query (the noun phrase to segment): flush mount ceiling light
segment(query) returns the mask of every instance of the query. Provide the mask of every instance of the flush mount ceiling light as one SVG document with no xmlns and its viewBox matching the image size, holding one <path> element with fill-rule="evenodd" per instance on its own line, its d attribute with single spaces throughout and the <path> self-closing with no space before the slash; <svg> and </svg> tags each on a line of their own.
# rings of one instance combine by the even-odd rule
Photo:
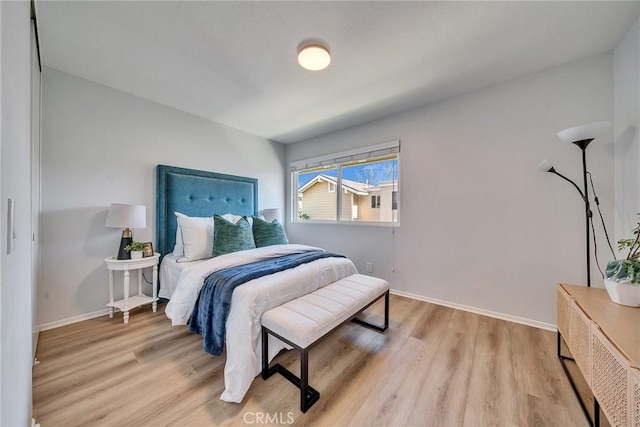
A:
<svg viewBox="0 0 640 427">
<path fill-rule="evenodd" d="M 298 52 L 298 61 L 301 66 L 307 70 L 316 71 L 323 70 L 330 64 L 331 58 L 328 49 L 320 44 L 314 43 L 316 44 L 308 44 L 301 47 Z"/>
</svg>

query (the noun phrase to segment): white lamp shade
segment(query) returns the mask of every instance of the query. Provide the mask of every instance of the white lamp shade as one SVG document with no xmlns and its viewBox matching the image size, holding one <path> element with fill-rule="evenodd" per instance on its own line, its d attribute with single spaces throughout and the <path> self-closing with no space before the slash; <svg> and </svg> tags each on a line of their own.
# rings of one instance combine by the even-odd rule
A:
<svg viewBox="0 0 640 427">
<path fill-rule="evenodd" d="M 609 128 L 612 123 L 608 121 L 601 121 L 570 128 L 561 131 L 557 133 L 558 138 L 562 140 L 562 141 L 571 142 L 594 139 L 599 136 Z"/>
<path fill-rule="evenodd" d="M 331 58 L 328 50 L 324 46 L 318 45 L 308 45 L 300 48 L 298 55 L 298 62 L 305 69 L 313 71 L 317 71 L 325 69 L 331 63 Z"/>
<path fill-rule="evenodd" d="M 279 208 L 269 208 L 261 211 L 261 215 L 265 218 L 266 221 L 270 223 L 274 220 L 276 220 L 280 223 L 282 223 L 281 216 L 281 212 Z"/>
<path fill-rule="evenodd" d="M 106 227 L 121 228 L 146 228 L 146 206 L 116 203 L 112 203 L 109 209 L 105 225 Z"/>
<path fill-rule="evenodd" d="M 536 168 L 538 171 L 547 172 L 553 168 L 553 166 L 551 162 L 547 159 L 544 159 Z"/>
</svg>

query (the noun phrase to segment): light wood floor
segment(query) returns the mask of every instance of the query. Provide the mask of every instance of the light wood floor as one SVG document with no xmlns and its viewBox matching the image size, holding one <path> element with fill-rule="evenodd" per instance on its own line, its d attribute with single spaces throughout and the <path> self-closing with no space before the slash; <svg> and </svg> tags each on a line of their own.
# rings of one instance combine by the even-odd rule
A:
<svg viewBox="0 0 640 427">
<path fill-rule="evenodd" d="M 129 325 L 123 325 L 120 312 L 112 320 L 105 316 L 41 333 L 37 353 L 40 364 L 33 369 L 33 402 L 35 419 L 43 427 L 70 426 L 194 426 L 280 424 L 334 426 L 491 426 L 586 426 L 587 422 L 556 357 L 556 335 L 550 332 L 391 295 L 390 329 L 383 334 L 352 324 L 345 325 L 316 346 L 310 354 L 310 384 L 320 392 L 321 398 L 305 415 L 299 411 L 298 390 L 278 374 L 265 382 L 258 376 L 241 404 L 222 403 L 224 356 L 212 357 L 201 351 L 201 336 L 189 334 L 186 326 L 172 327 L 161 306 L 155 315 L 148 306 L 132 311 Z M 299 372 L 297 355 L 291 351 L 279 355 L 277 359 L 294 372 Z M 374 321 L 380 315 L 382 304 L 377 303 L 369 315 Z"/>
</svg>

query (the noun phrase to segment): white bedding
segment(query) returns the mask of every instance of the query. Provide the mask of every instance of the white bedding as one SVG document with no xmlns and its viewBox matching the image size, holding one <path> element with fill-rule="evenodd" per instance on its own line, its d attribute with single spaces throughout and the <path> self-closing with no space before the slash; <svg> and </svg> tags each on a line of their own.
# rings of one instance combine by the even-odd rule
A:
<svg viewBox="0 0 640 427">
<path fill-rule="evenodd" d="M 159 269 L 159 278 L 160 288 L 158 294 L 159 298 L 165 298 L 169 299 L 175 290 L 181 274 L 183 270 L 190 268 L 197 264 L 201 263 L 206 260 L 199 260 L 195 261 L 178 263 L 177 260 L 183 258 L 183 255 L 177 256 L 170 253 L 165 255 Z"/>
<path fill-rule="evenodd" d="M 352 261 L 345 258 L 325 258 L 307 264 L 250 281 L 234 290 L 226 326 L 226 345 L 225 390 L 221 396 L 222 400 L 230 402 L 241 402 L 256 375 L 261 372 L 261 352 L 260 319 L 265 311 L 345 277 L 358 273 Z M 189 263 L 189 267 L 182 269 L 178 281 L 165 310 L 173 325 L 182 325 L 187 323 L 205 278 L 214 271 L 230 267 L 284 255 L 312 251 L 321 249 L 303 245 L 288 244 L 270 246 L 228 254 L 206 260 L 197 264 Z M 284 343 L 270 336 L 269 349 L 269 361 L 284 348 Z"/>
</svg>

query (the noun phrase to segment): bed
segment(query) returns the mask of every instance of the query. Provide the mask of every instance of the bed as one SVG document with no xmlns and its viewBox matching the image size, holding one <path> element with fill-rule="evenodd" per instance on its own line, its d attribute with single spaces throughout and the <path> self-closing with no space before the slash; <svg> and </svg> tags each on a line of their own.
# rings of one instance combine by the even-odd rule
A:
<svg viewBox="0 0 640 427">
<path fill-rule="evenodd" d="M 174 212 L 178 212 L 192 220 L 204 221 L 215 214 L 222 215 L 231 222 L 243 216 L 250 217 L 257 215 L 258 199 L 258 183 L 256 179 L 160 165 L 157 168 L 157 247 L 162 256 L 160 271 L 160 287 L 159 296 L 169 299 L 165 312 L 174 326 L 188 323 L 193 310 L 201 304 L 199 296 L 205 282 L 215 274 L 257 262 L 284 259 L 288 257 L 321 254 L 322 249 L 304 245 L 290 244 L 279 244 L 238 251 L 204 259 L 185 260 L 174 252 L 177 238 L 186 237 L 188 233 L 176 233 L 178 225 Z M 220 398 L 228 402 L 241 402 L 254 379 L 261 372 L 261 352 L 260 319 L 264 312 L 357 272 L 352 262 L 346 258 L 327 256 L 289 269 L 250 280 L 233 290 L 225 323 L 224 348 L 226 355 L 224 375 L 225 389 Z M 284 348 L 284 344 L 275 338 L 269 337 L 269 361 Z M 203 348 L 208 349 L 206 336 L 203 340 Z M 186 248 L 191 239 L 187 239 L 181 243 Z"/>
</svg>

